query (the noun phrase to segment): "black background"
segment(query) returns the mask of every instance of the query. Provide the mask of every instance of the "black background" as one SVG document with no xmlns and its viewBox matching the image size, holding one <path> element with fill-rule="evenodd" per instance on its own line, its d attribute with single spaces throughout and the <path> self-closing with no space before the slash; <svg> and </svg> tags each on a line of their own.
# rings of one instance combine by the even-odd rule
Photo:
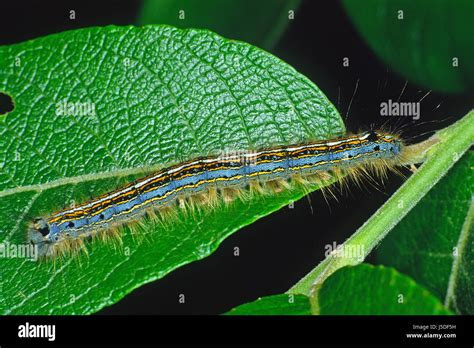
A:
<svg viewBox="0 0 474 348">
<path fill-rule="evenodd" d="M 338 201 L 332 199 L 327 204 L 319 192 L 310 195 L 311 205 L 306 198 L 296 203 L 294 209 L 285 208 L 244 228 L 223 242 L 216 252 L 204 260 L 181 267 L 159 281 L 140 287 L 115 305 L 101 310 L 98 314 L 218 314 L 238 305 L 263 296 L 281 293 L 287 290 L 324 258 L 325 245 L 342 242 L 376 211 L 402 182 L 401 178 L 392 175 L 386 186 L 376 189 L 368 185 L 363 189 L 352 188 L 350 193 L 338 194 Z M 389 99 L 397 100 L 407 80 L 390 71 L 371 51 L 349 21 L 337 0 L 317 1 L 305 0 L 279 43 L 272 52 L 287 62 L 315 82 L 346 118 L 347 129 L 355 131 L 383 124 L 388 120 L 380 116 L 380 103 Z M 11 44 L 53 33 L 76 28 L 112 24 L 123 25 L 135 23 L 141 1 L 59 1 L 2 2 L 0 14 L 0 45 Z M 432 92 L 421 102 L 421 119 L 413 124 L 408 118 L 391 118 L 388 125 L 404 125 L 407 138 L 447 126 L 466 113 L 473 106 L 468 95 L 448 95 Z M 408 83 L 400 101 L 418 101 L 430 90 Z M 342 57 L 350 57 L 350 67 L 342 67 Z M 69 20 L 69 9 L 76 10 L 76 21 Z M 240 257 L 232 256 L 235 245 L 240 248 Z M 186 296 L 185 305 L 178 302 L 179 293 Z M 347 113 L 352 98 L 352 105 Z"/>
</svg>

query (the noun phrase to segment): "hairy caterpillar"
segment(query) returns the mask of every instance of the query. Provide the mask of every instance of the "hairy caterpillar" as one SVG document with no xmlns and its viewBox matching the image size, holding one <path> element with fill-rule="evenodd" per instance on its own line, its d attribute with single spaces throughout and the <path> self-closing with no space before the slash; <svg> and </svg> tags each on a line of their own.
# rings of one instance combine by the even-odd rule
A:
<svg viewBox="0 0 474 348">
<path fill-rule="evenodd" d="M 233 190 L 240 192 L 247 188 L 256 188 L 261 190 L 261 184 L 278 189 L 284 189 L 289 187 L 288 179 L 303 184 L 310 182 L 321 183 L 329 178 L 347 173 L 357 179 L 357 174 L 371 168 L 381 173 L 400 164 L 404 145 L 398 136 L 376 131 L 369 131 L 361 134 L 330 140 L 261 149 L 244 155 L 202 157 L 167 167 L 153 174 L 121 188 L 75 207 L 62 210 L 48 217 L 35 219 L 28 230 L 27 240 L 38 247 L 39 256 L 54 256 L 72 248 L 83 247 L 84 238 L 110 232 L 117 233 L 117 227 L 136 221 L 145 214 L 154 218 L 156 210 L 168 207 L 182 197 L 204 197 L 209 205 L 215 204 L 219 193 L 225 202 L 233 198 L 227 193 Z"/>
</svg>

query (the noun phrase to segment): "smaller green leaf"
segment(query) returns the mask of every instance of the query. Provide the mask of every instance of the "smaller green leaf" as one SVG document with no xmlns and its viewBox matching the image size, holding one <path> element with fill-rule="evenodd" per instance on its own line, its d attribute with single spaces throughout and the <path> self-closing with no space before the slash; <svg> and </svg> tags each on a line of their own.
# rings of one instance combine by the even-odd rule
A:
<svg viewBox="0 0 474 348">
<path fill-rule="evenodd" d="M 303 295 L 280 294 L 271 296 L 260 298 L 253 302 L 247 303 L 234 308 L 224 314 L 231 315 L 311 315 L 311 308 L 309 298 Z"/>
<path fill-rule="evenodd" d="M 342 4 L 357 29 L 377 55 L 394 70 L 410 80 L 433 90 L 458 93 L 467 91 L 474 87 L 474 65 L 470 63 L 474 58 L 474 48 L 472 30 L 474 4 L 473 0 L 459 0 L 455 2 L 442 0 L 406 0 L 390 1 L 368 0 L 363 2 L 356 0 L 343 0 Z"/>
<path fill-rule="evenodd" d="M 471 172 L 474 161 L 474 152 L 467 152 L 452 169 L 394 229 L 377 250 L 377 261 L 385 265 L 391 266 L 405 273 L 427 288 L 455 312 L 461 314 L 474 314 L 474 232 L 473 219 L 474 211 L 472 197 L 474 190 L 474 177 Z"/>
<path fill-rule="evenodd" d="M 452 314 L 441 303 L 437 298 L 410 278 L 398 272 L 394 269 L 381 266 L 374 266 L 367 264 L 343 267 L 334 273 L 321 285 L 316 288 L 312 297 L 313 313 L 325 315 L 443 315 Z"/>
</svg>

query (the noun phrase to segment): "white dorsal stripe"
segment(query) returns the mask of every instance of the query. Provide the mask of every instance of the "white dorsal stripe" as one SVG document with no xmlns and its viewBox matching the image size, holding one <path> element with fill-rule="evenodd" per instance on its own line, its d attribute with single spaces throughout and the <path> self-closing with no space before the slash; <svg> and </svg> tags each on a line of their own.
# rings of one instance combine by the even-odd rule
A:
<svg viewBox="0 0 474 348">
<path fill-rule="evenodd" d="M 230 161 L 234 159 L 239 159 L 243 157 L 249 158 L 253 158 L 276 151 L 290 152 L 302 150 L 313 147 L 322 146 L 335 146 L 356 140 L 366 140 L 370 135 L 369 131 L 358 136 L 354 136 L 333 140 L 310 143 L 302 145 L 268 149 L 254 152 L 238 151 L 225 156 L 221 155 L 195 160 L 161 172 L 146 179 L 139 181 L 134 185 L 110 194 L 100 199 L 95 200 L 83 205 L 64 210 L 51 217 L 51 219 L 56 217 L 86 209 L 114 198 L 135 189 L 138 189 L 159 178 L 164 176 L 173 174 L 182 170 L 188 167 L 204 163 L 206 164 L 225 161 Z M 392 136 L 387 136 L 387 138 L 392 139 Z"/>
</svg>

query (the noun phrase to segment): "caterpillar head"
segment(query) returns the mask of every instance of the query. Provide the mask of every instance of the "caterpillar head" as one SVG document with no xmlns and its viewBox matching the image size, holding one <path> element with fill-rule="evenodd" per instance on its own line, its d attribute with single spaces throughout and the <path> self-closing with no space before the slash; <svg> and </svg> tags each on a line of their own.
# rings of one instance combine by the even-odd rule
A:
<svg viewBox="0 0 474 348">
<path fill-rule="evenodd" d="M 32 244 L 37 248 L 38 257 L 41 257 L 50 255 L 50 250 L 53 242 L 49 239 L 50 235 L 50 227 L 46 220 L 42 218 L 36 218 L 32 223 L 28 229 L 27 234 L 27 241 Z"/>
</svg>

